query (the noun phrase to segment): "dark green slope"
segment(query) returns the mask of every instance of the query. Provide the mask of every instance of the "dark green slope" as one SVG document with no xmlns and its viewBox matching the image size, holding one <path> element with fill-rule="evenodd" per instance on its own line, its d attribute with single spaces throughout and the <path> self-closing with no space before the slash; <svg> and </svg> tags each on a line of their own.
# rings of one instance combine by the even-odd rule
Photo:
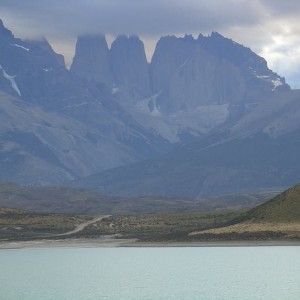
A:
<svg viewBox="0 0 300 300">
<path fill-rule="evenodd" d="M 266 203 L 262 204 L 251 210 L 244 215 L 244 220 L 249 220 L 253 222 L 274 222 L 278 223 L 293 222 L 300 222 L 300 184 L 297 185 L 276 196 L 276 197 L 271 200 L 267 201 Z"/>
<path fill-rule="evenodd" d="M 300 238 L 300 184 L 298 184 L 293 187 L 278 195 L 272 199 L 254 208 L 234 219 L 224 224 L 220 227 L 202 231 L 198 231 L 190 233 L 190 237 L 199 239 L 220 240 L 299 240 Z"/>
</svg>

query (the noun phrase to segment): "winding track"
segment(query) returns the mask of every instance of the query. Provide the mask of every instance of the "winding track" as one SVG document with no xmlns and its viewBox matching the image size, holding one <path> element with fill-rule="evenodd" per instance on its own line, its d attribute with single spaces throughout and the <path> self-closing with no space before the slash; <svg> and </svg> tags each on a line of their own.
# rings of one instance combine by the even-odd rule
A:
<svg viewBox="0 0 300 300">
<path fill-rule="evenodd" d="M 66 236 L 74 234 L 79 232 L 83 230 L 88 226 L 100 221 L 111 216 L 112 215 L 106 215 L 102 216 L 99 216 L 95 218 L 94 219 L 77 225 L 76 228 L 70 231 L 63 233 L 57 235 L 59 236 Z"/>
</svg>

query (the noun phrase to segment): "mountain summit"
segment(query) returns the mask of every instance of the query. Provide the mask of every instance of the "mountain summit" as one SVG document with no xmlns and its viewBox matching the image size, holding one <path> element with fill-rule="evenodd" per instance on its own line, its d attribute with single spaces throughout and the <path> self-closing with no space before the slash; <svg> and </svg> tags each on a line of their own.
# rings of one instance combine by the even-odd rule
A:
<svg viewBox="0 0 300 300">
<path fill-rule="evenodd" d="M 102 82 L 108 84 L 112 84 L 113 78 L 110 63 L 109 51 L 106 40 L 104 35 L 89 36 L 87 35 L 78 38 L 76 46 L 76 53 L 71 66 L 71 71 L 89 80 L 94 80 L 97 82 Z"/>
<path fill-rule="evenodd" d="M 3 23 L 2 19 L 0 19 L 0 37 L 3 38 L 10 39 L 14 38 L 14 37 L 11 31 L 6 28 Z"/>
<path fill-rule="evenodd" d="M 207 133 L 224 122 L 234 119 L 238 119 L 258 104 L 275 93 L 290 89 L 283 78 L 269 69 L 265 60 L 247 48 L 215 32 L 206 37 L 200 34 L 196 40 L 190 35 L 180 38 L 173 36 L 162 37 L 158 42 L 151 62 L 147 64 L 143 42 L 137 37 L 118 36 L 112 44 L 111 49 L 107 48 L 105 40 L 101 38 L 88 36 L 78 38 L 77 49 L 71 71 L 84 78 L 104 84 L 110 89 L 114 99 L 144 127 L 150 129 L 171 143 L 180 143 L 192 140 Z M 84 47 L 78 47 L 84 42 Z"/>
</svg>

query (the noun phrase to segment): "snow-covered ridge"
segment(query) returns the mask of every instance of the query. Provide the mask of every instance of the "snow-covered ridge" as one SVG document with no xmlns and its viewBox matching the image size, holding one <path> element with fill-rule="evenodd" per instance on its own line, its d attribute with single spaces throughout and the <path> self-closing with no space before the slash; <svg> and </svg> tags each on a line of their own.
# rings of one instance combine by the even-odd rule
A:
<svg viewBox="0 0 300 300">
<path fill-rule="evenodd" d="M 30 51 L 30 49 L 20 45 L 16 44 L 11 44 L 11 46 L 17 47 L 22 49 L 26 51 Z"/>
<path fill-rule="evenodd" d="M 21 93 L 19 89 L 15 80 L 15 79 L 16 76 L 12 75 L 12 76 L 7 74 L 6 72 L 0 64 L 0 69 L 2 70 L 4 78 L 10 81 L 12 88 L 17 92 L 20 97 L 21 95 Z"/>
</svg>

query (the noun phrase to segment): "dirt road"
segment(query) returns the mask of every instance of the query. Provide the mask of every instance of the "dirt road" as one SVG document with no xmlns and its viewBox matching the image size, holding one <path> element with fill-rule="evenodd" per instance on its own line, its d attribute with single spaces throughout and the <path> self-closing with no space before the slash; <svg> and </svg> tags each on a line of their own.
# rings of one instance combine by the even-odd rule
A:
<svg viewBox="0 0 300 300">
<path fill-rule="evenodd" d="M 70 231 L 60 234 L 57 235 L 59 236 L 66 236 L 74 234 L 79 232 L 83 230 L 88 226 L 98 222 L 105 218 L 107 218 L 111 216 L 112 215 L 106 215 L 102 216 L 99 216 L 95 218 L 94 219 L 77 225 L 76 228 Z"/>
</svg>

